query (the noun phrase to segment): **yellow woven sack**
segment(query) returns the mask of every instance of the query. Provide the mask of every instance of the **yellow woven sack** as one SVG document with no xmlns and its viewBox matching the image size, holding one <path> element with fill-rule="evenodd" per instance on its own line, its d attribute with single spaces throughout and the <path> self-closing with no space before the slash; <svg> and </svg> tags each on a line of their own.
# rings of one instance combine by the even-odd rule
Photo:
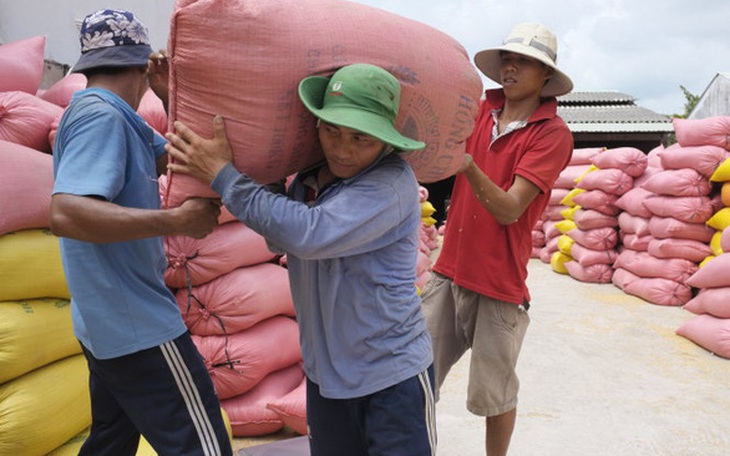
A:
<svg viewBox="0 0 730 456">
<path fill-rule="evenodd" d="M 710 261 L 717 257 L 714 255 L 709 255 L 703 259 L 699 264 L 699 268 L 701 268 L 707 264 Z"/>
<path fill-rule="evenodd" d="M 53 362 L 81 352 L 81 347 L 73 333 L 69 301 L 64 299 L 40 299 L 24 301 L 8 301 L 0 302 L 0 383 L 16 378 L 32 370 Z"/>
<path fill-rule="evenodd" d="M 0 385 L 0 455 L 27 456 L 44 455 L 58 447 L 89 426 L 91 422 L 87 364 L 83 355 L 75 355 L 46 365 L 20 377 Z"/>
<path fill-rule="evenodd" d="M 719 210 L 711 217 L 706 222 L 707 225 L 719 231 L 723 231 L 726 227 L 730 226 L 730 207 L 726 207 Z"/>
<path fill-rule="evenodd" d="M 587 190 L 578 188 L 573 188 L 575 189 L 570 190 L 566 196 L 561 200 L 560 204 L 570 207 L 577 205 L 573 202 L 573 198 L 578 195 L 585 192 Z"/>
<path fill-rule="evenodd" d="M 563 274 L 568 274 L 568 271 L 564 264 L 572 260 L 572 256 L 566 255 L 559 251 L 557 251 L 552 254 L 550 264 L 551 262 L 551 266 L 555 272 Z"/>
<path fill-rule="evenodd" d="M 425 201 L 421 203 L 421 217 L 423 218 L 427 218 L 433 215 L 436 211 L 435 207 L 433 205 L 430 201 Z"/>
<path fill-rule="evenodd" d="M 559 213 L 567 220 L 574 220 L 574 216 L 575 212 L 581 209 L 581 206 L 578 205 L 574 205 L 574 206 L 564 209 Z"/>
<path fill-rule="evenodd" d="M 559 236 L 557 245 L 560 252 L 572 258 L 571 254 L 571 250 L 574 243 L 574 240 L 569 236 L 565 234 Z"/>
<path fill-rule="evenodd" d="M 594 165 L 590 165 L 586 171 L 578 177 L 574 179 L 574 181 L 576 184 L 584 177 L 589 173 L 593 172 L 599 169 L 599 168 Z"/>
<path fill-rule="evenodd" d="M 712 252 L 714 256 L 718 256 L 724 253 L 721 246 L 722 231 L 717 231 L 713 236 L 710 242 L 710 247 Z"/>
<path fill-rule="evenodd" d="M 568 220 L 566 219 L 560 221 L 555 224 L 555 227 L 563 234 L 565 234 L 571 230 L 576 228 L 577 227 L 576 223 L 572 220 Z"/>
<path fill-rule="evenodd" d="M 12 301 L 51 297 L 70 299 L 70 295 L 61 263 L 59 239 L 48 230 L 36 229 L 13 232 L 0 236 L 0 301 Z"/>
<path fill-rule="evenodd" d="M 718 166 L 710 177 L 710 181 L 715 182 L 725 182 L 730 181 L 730 158 L 727 158 Z"/>
<path fill-rule="evenodd" d="M 720 196 L 722 204 L 722 205 L 727 207 L 730 206 L 730 181 L 726 181 L 721 184 L 720 192 Z"/>
</svg>

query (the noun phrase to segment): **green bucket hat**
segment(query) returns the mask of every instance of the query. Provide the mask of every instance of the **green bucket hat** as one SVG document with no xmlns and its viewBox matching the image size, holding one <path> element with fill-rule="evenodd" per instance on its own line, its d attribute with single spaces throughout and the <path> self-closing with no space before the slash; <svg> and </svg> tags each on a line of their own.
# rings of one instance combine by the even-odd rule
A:
<svg viewBox="0 0 730 456">
<path fill-rule="evenodd" d="M 402 135 L 395 129 L 394 124 L 398 112 L 400 93 L 400 83 L 392 74 L 377 66 L 359 63 L 342 67 L 329 78 L 314 76 L 304 78 L 300 83 L 298 89 L 299 96 L 306 108 L 319 119 L 331 124 L 354 129 L 372 136 L 397 149 L 407 151 L 425 149 L 425 143 L 408 138 Z"/>
</svg>

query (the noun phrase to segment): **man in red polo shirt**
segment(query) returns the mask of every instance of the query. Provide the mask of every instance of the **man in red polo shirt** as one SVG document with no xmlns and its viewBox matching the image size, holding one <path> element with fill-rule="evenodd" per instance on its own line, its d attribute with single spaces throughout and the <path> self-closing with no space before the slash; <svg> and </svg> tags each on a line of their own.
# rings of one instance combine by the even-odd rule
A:
<svg viewBox="0 0 730 456">
<path fill-rule="evenodd" d="M 486 417 L 486 450 L 488 456 L 506 455 L 515 423 L 519 382 L 515 372 L 516 363 L 529 321 L 528 311 L 530 298 L 526 284 L 527 266 L 531 253 L 531 231 L 547 205 L 554 181 L 569 162 L 573 147 L 572 135 L 564 121 L 557 116 L 557 96 L 570 92 L 573 86 L 571 79 L 556 67 L 557 42 L 554 34 L 541 24 L 518 24 L 500 47 L 484 50 L 475 55 L 475 65 L 488 77 L 502 85 L 501 89 L 487 90 L 481 105 L 474 132 L 468 141 L 464 163 L 457 174 L 452 194 L 442 249 L 434 268 L 434 275 L 423 291 L 422 298 L 428 325 L 433 339 L 437 389 L 442 384 L 449 370 L 467 350 L 471 349 L 467 407 L 470 412 Z"/>
</svg>

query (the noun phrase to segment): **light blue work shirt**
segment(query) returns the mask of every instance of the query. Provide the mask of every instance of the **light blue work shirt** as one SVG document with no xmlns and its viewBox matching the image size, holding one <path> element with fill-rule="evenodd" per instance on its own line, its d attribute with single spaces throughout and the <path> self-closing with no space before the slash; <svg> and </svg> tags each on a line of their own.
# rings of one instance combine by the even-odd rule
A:
<svg viewBox="0 0 730 456">
<path fill-rule="evenodd" d="M 76 337 L 96 358 L 105 359 L 122 356 L 165 343 L 181 335 L 187 330 L 173 295 L 164 282 L 164 274 L 167 264 L 161 236 L 131 241 L 111 243 L 90 243 L 67 238 L 60 238 L 62 261 L 71 296 L 73 326 Z M 54 194 L 62 193 L 83 196 L 96 196 L 121 206 L 145 209 L 161 209 L 155 159 L 165 152 L 164 142 L 127 103 L 112 92 L 97 87 L 76 92 L 59 125 L 54 146 Z"/>
<path fill-rule="evenodd" d="M 303 202 L 308 189 L 299 175 L 288 190 L 291 197 L 272 193 L 229 165 L 217 175 L 211 186 L 222 196 L 225 206 L 242 221 L 266 238 L 269 244 L 286 253 L 292 294 L 299 326 L 305 374 L 319 387 L 323 397 L 338 399 L 361 397 L 397 384 L 426 370 L 432 363 L 432 348 L 415 284 L 420 221 L 420 210 L 418 185 L 412 169 L 399 155 L 390 154 L 352 178 L 337 181 L 321 193 L 311 206 Z"/>
</svg>

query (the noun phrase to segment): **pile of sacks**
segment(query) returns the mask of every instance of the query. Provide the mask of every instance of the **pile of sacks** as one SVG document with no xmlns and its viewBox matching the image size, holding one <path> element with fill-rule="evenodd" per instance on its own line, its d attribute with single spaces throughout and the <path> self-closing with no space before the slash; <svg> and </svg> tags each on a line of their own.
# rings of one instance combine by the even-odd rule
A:
<svg viewBox="0 0 730 456">
<path fill-rule="evenodd" d="M 730 358 L 730 277 L 727 273 L 730 261 L 730 118 L 721 116 L 698 120 L 674 119 L 674 126 L 678 142 L 668 147 L 658 146 L 645 155 L 633 148 L 601 149 L 576 149 L 569 165 L 560 175 L 551 194 L 551 202 L 533 233 L 533 256 L 551 264 L 554 270 L 585 282 L 612 283 L 625 292 L 657 305 L 680 306 L 697 315 L 678 328 L 677 333 L 721 356 Z"/>
<path fill-rule="evenodd" d="M 709 244 L 710 254 L 702 261 L 698 270 L 687 279 L 687 284 L 698 292 L 683 307 L 696 315 L 678 328 L 676 333 L 691 340 L 715 354 L 730 359 L 730 268 L 730 151 L 730 117 L 715 117 L 699 120 L 675 120 L 675 129 L 680 146 L 715 150 L 705 161 L 696 155 L 692 161 L 695 167 L 702 166 L 706 176 L 711 171 L 708 178 L 715 188 L 719 188 L 719 204 L 713 205 L 713 213 L 704 224 L 713 232 Z"/>
<path fill-rule="evenodd" d="M 42 455 L 52 451 L 84 430 L 91 423 L 86 363 L 72 331 L 68 290 L 62 268 L 58 240 L 49 230 L 49 212 L 53 178 L 49 136 L 52 122 L 62 114 L 63 108 L 38 97 L 44 64 L 45 37 L 34 37 L 0 46 L 0 200 L 0 348 L 0 454 L 25 455 Z"/>
<path fill-rule="evenodd" d="M 45 90 L 39 89 L 44 67 L 45 37 L 39 36 L 0 46 L 0 163 L 0 214 L 0 301 L 0 440 L 0 454 L 69 456 L 77 454 L 86 437 L 91 420 L 88 384 L 88 369 L 79 344 L 72 331 L 69 293 L 62 267 L 58 238 L 50 232 L 49 213 L 53 182 L 52 145 L 58 123 L 74 92 L 86 86 L 84 75 L 68 75 Z M 139 112 L 165 112 L 158 98 L 145 96 L 148 100 Z M 156 454 L 143 438 L 137 456 L 150 456 Z"/>
</svg>

